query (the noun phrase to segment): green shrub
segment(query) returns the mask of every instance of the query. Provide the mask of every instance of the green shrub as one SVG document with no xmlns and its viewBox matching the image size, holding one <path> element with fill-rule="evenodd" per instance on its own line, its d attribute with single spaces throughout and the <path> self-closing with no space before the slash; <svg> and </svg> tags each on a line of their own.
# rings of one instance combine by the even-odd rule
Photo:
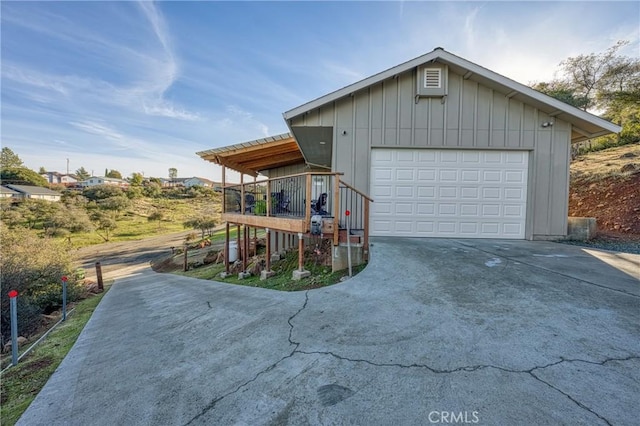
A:
<svg viewBox="0 0 640 426">
<path fill-rule="evenodd" d="M 4 225 L 0 225 L 0 230 L 2 234 L 2 243 L 0 247 L 0 268 L 2 272 L 0 283 L 0 297 L 2 312 L 1 332 L 3 336 L 10 336 L 10 320 L 9 299 L 7 293 L 11 290 L 17 290 L 19 294 L 18 301 L 20 308 L 18 316 L 23 318 L 19 321 L 19 334 L 29 336 L 39 325 L 39 314 L 53 310 L 60 306 L 62 293 L 61 282 L 62 276 L 70 276 L 73 269 L 71 255 L 63 242 L 48 238 L 40 238 L 32 231 L 23 228 L 7 229 Z M 68 301 L 74 301 L 81 295 L 82 287 L 73 277 L 68 283 Z"/>
</svg>

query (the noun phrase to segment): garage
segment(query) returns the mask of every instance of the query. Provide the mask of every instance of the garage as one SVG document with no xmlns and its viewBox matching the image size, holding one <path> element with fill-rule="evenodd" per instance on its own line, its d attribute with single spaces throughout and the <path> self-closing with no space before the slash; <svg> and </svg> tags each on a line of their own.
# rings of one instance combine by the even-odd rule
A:
<svg viewBox="0 0 640 426">
<path fill-rule="evenodd" d="M 372 236 L 398 236 L 433 237 L 525 239 L 525 229 L 529 152 L 524 150 L 420 149 L 397 149 L 373 148 L 371 154 L 371 184 L 370 193 L 376 202 L 372 203 L 370 218 Z"/>
</svg>

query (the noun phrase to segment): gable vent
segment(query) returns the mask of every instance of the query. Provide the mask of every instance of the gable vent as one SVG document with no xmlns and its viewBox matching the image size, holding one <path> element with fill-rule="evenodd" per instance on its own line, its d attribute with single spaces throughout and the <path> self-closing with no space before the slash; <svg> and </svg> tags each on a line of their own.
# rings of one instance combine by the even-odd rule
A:
<svg viewBox="0 0 640 426">
<path fill-rule="evenodd" d="M 438 89 L 442 87 L 441 74 L 441 68 L 424 68 L 424 88 L 429 89 Z"/>
</svg>

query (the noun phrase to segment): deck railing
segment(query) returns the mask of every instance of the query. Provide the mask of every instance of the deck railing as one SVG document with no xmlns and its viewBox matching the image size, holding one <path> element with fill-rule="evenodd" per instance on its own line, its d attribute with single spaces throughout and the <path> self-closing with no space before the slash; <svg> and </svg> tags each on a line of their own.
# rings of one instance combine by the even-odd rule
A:
<svg viewBox="0 0 640 426">
<path fill-rule="evenodd" d="M 346 229 L 348 220 L 350 229 L 364 235 L 364 244 L 368 246 L 368 230 L 369 204 L 372 200 L 366 195 L 340 179 L 342 173 L 332 172 L 309 172 L 236 185 L 227 185 L 224 189 L 224 206 L 223 213 L 232 214 L 281 218 L 306 221 L 308 233 L 312 214 L 334 219 L 334 244 L 338 244 L 338 229 Z"/>
</svg>

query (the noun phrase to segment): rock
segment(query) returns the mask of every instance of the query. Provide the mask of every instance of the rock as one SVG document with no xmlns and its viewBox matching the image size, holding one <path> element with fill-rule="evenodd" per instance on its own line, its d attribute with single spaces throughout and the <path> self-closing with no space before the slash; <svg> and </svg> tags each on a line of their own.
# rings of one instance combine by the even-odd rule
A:
<svg viewBox="0 0 640 426">
<path fill-rule="evenodd" d="M 635 172 L 639 168 L 637 164 L 633 163 L 628 163 L 630 164 L 625 164 L 625 165 L 621 167 L 620 171 L 623 173 L 628 172 Z"/>
<path fill-rule="evenodd" d="M 21 347 L 29 341 L 26 338 L 22 336 L 18 336 L 17 340 L 18 346 L 19 349 Z M 12 341 L 9 339 L 7 343 L 5 344 L 3 348 L 3 352 L 7 352 L 11 351 L 12 345 Z"/>
<path fill-rule="evenodd" d="M 631 158 L 635 158 L 638 156 L 634 153 L 630 152 L 623 154 L 619 157 L 620 159 Z"/>
</svg>

